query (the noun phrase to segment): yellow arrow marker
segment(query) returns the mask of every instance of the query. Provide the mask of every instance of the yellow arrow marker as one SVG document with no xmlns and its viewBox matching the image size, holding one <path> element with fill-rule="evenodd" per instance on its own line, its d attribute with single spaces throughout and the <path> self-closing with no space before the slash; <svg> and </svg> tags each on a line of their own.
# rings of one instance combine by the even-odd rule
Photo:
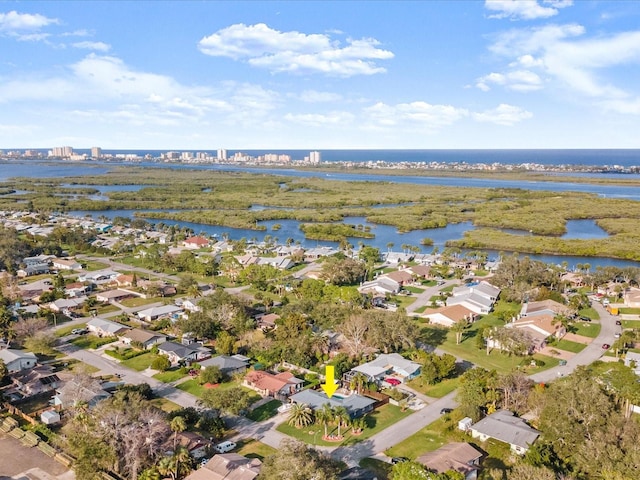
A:
<svg viewBox="0 0 640 480">
<path fill-rule="evenodd" d="M 325 373 L 325 383 L 320 385 L 328 397 L 331 398 L 338 388 L 338 385 L 335 383 L 334 376 L 335 375 L 334 366 L 327 365 Z"/>
</svg>

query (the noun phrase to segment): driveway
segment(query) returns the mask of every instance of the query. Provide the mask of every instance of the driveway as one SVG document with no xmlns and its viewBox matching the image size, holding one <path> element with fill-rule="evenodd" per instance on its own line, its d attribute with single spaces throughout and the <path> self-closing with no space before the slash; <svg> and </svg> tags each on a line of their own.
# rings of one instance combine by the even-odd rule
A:
<svg viewBox="0 0 640 480">
<path fill-rule="evenodd" d="M 456 285 L 461 282 L 458 280 L 448 280 L 443 284 L 430 287 L 426 288 L 425 290 L 416 296 L 416 300 L 410 305 L 406 307 L 407 314 L 411 314 L 416 310 L 423 306 L 431 305 L 431 297 L 439 295 L 441 290 L 452 285 Z"/>
</svg>

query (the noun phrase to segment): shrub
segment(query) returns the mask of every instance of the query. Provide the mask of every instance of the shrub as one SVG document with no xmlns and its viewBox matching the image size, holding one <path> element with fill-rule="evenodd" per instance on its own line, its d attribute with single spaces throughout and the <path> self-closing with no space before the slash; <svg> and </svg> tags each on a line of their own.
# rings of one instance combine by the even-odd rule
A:
<svg viewBox="0 0 640 480">
<path fill-rule="evenodd" d="M 171 367 L 171 364 L 168 358 L 164 356 L 158 356 L 151 364 L 151 368 L 155 370 L 161 371 L 163 372 L 167 370 Z"/>
</svg>

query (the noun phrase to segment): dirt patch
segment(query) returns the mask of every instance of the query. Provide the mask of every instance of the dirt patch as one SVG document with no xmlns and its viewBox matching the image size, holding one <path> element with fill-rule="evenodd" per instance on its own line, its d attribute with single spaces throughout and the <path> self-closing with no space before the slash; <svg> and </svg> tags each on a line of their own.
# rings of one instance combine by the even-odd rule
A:
<svg viewBox="0 0 640 480">
<path fill-rule="evenodd" d="M 571 333 L 566 333 L 563 339 L 583 344 L 587 345 L 591 343 L 593 340 L 593 338 L 588 337 Z"/>
<path fill-rule="evenodd" d="M 69 470 L 34 447 L 25 447 L 17 440 L 4 433 L 0 433 L 0 480 L 4 478 L 13 476 L 34 468 L 39 468 L 51 475 L 55 476 L 63 474 Z"/>
<path fill-rule="evenodd" d="M 544 347 L 539 353 L 550 357 L 559 359 L 568 360 L 574 357 L 575 353 L 570 352 L 558 349 L 557 347 Z"/>
</svg>

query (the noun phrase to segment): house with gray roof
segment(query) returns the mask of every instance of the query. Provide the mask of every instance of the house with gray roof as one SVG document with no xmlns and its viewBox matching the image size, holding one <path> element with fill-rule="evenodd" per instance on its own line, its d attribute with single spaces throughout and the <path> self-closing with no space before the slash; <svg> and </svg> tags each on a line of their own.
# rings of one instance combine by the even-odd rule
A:
<svg viewBox="0 0 640 480">
<path fill-rule="evenodd" d="M 360 417 L 373 410 L 376 403 L 376 400 L 363 396 L 354 393 L 345 397 L 334 395 L 330 398 L 322 391 L 307 389 L 293 395 L 289 397 L 292 402 L 300 404 L 305 404 L 314 410 L 322 408 L 323 405 L 328 403 L 332 408 L 339 407 L 344 407 L 352 418 Z"/>
<path fill-rule="evenodd" d="M 4 363 L 7 369 L 8 373 L 13 373 L 32 368 L 37 364 L 37 358 L 34 353 L 20 350 L 10 349 L 0 349 L 0 358 Z"/>
<path fill-rule="evenodd" d="M 161 333 L 157 332 L 134 328 L 123 333 L 120 337 L 123 342 L 129 345 L 134 342 L 138 342 L 142 345 L 144 349 L 149 349 L 157 344 L 161 344 L 167 341 L 167 336 Z"/>
<path fill-rule="evenodd" d="M 640 354 L 634 352 L 628 351 L 625 356 L 624 364 L 629 367 L 633 370 L 635 374 L 640 376 Z"/>
<path fill-rule="evenodd" d="M 87 322 L 87 326 L 88 330 L 92 332 L 101 337 L 106 336 L 116 336 L 131 328 L 125 325 L 107 320 L 96 317 Z"/>
<path fill-rule="evenodd" d="M 166 341 L 158 346 L 158 353 L 167 356 L 173 366 L 182 363 L 189 363 L 199 361 L 208 358 L 211 354 L 210 350 L 195 344 L 189 345 L 185 345 L 169 341 Z"/>
<path fill-rule="evenodd" d="M 224 375 L 231 376 L 237 373 L 242 373 L 246 371 L 249 365 L 247 360 L 244 360 L 235 356 L 224 355 L 220 355 L 200 362 L 199 363 L 202 369 L 211 366 L 217 366 Z"/>
<path fill-rule="evenodd" d="M 513 412 L 506 410 L 500 410 L 488 416 L 471 426 L 470 430 L 473 438 L 477 438 L 481 441 L 485 441 L 491 438 L 501 441 L 510 445 L 512 451 L 520 455 L 524 454 L 540 435 L 540 432 L 532 428 L 522 419 L 516 416 Z"/>
<path fill-rule="evenodd" d="M 349 372 L 347 372 L 347 376 L 351 377 L 357 373 L 362 373 L 371 381 L 381 382 L 386 376 L 392 376 L 403 382 L 407 381 L 419 375 L 421 366 L 417 363 L 406 359 L 397 353 L 390 354 L 382 354 L 373 360 L 355 367 Z M 348 380 L 351 378 L 344 378 Z"/>
<path fill-rule="evenodd" d="M 142 310 L 137 313 L 139 319 L 149 322 L 165 317 L 173 315 L 183 311 L 182 308 L 175 305 L 162 305 L 164 306 L 153 307 Z"/>
</svg>

